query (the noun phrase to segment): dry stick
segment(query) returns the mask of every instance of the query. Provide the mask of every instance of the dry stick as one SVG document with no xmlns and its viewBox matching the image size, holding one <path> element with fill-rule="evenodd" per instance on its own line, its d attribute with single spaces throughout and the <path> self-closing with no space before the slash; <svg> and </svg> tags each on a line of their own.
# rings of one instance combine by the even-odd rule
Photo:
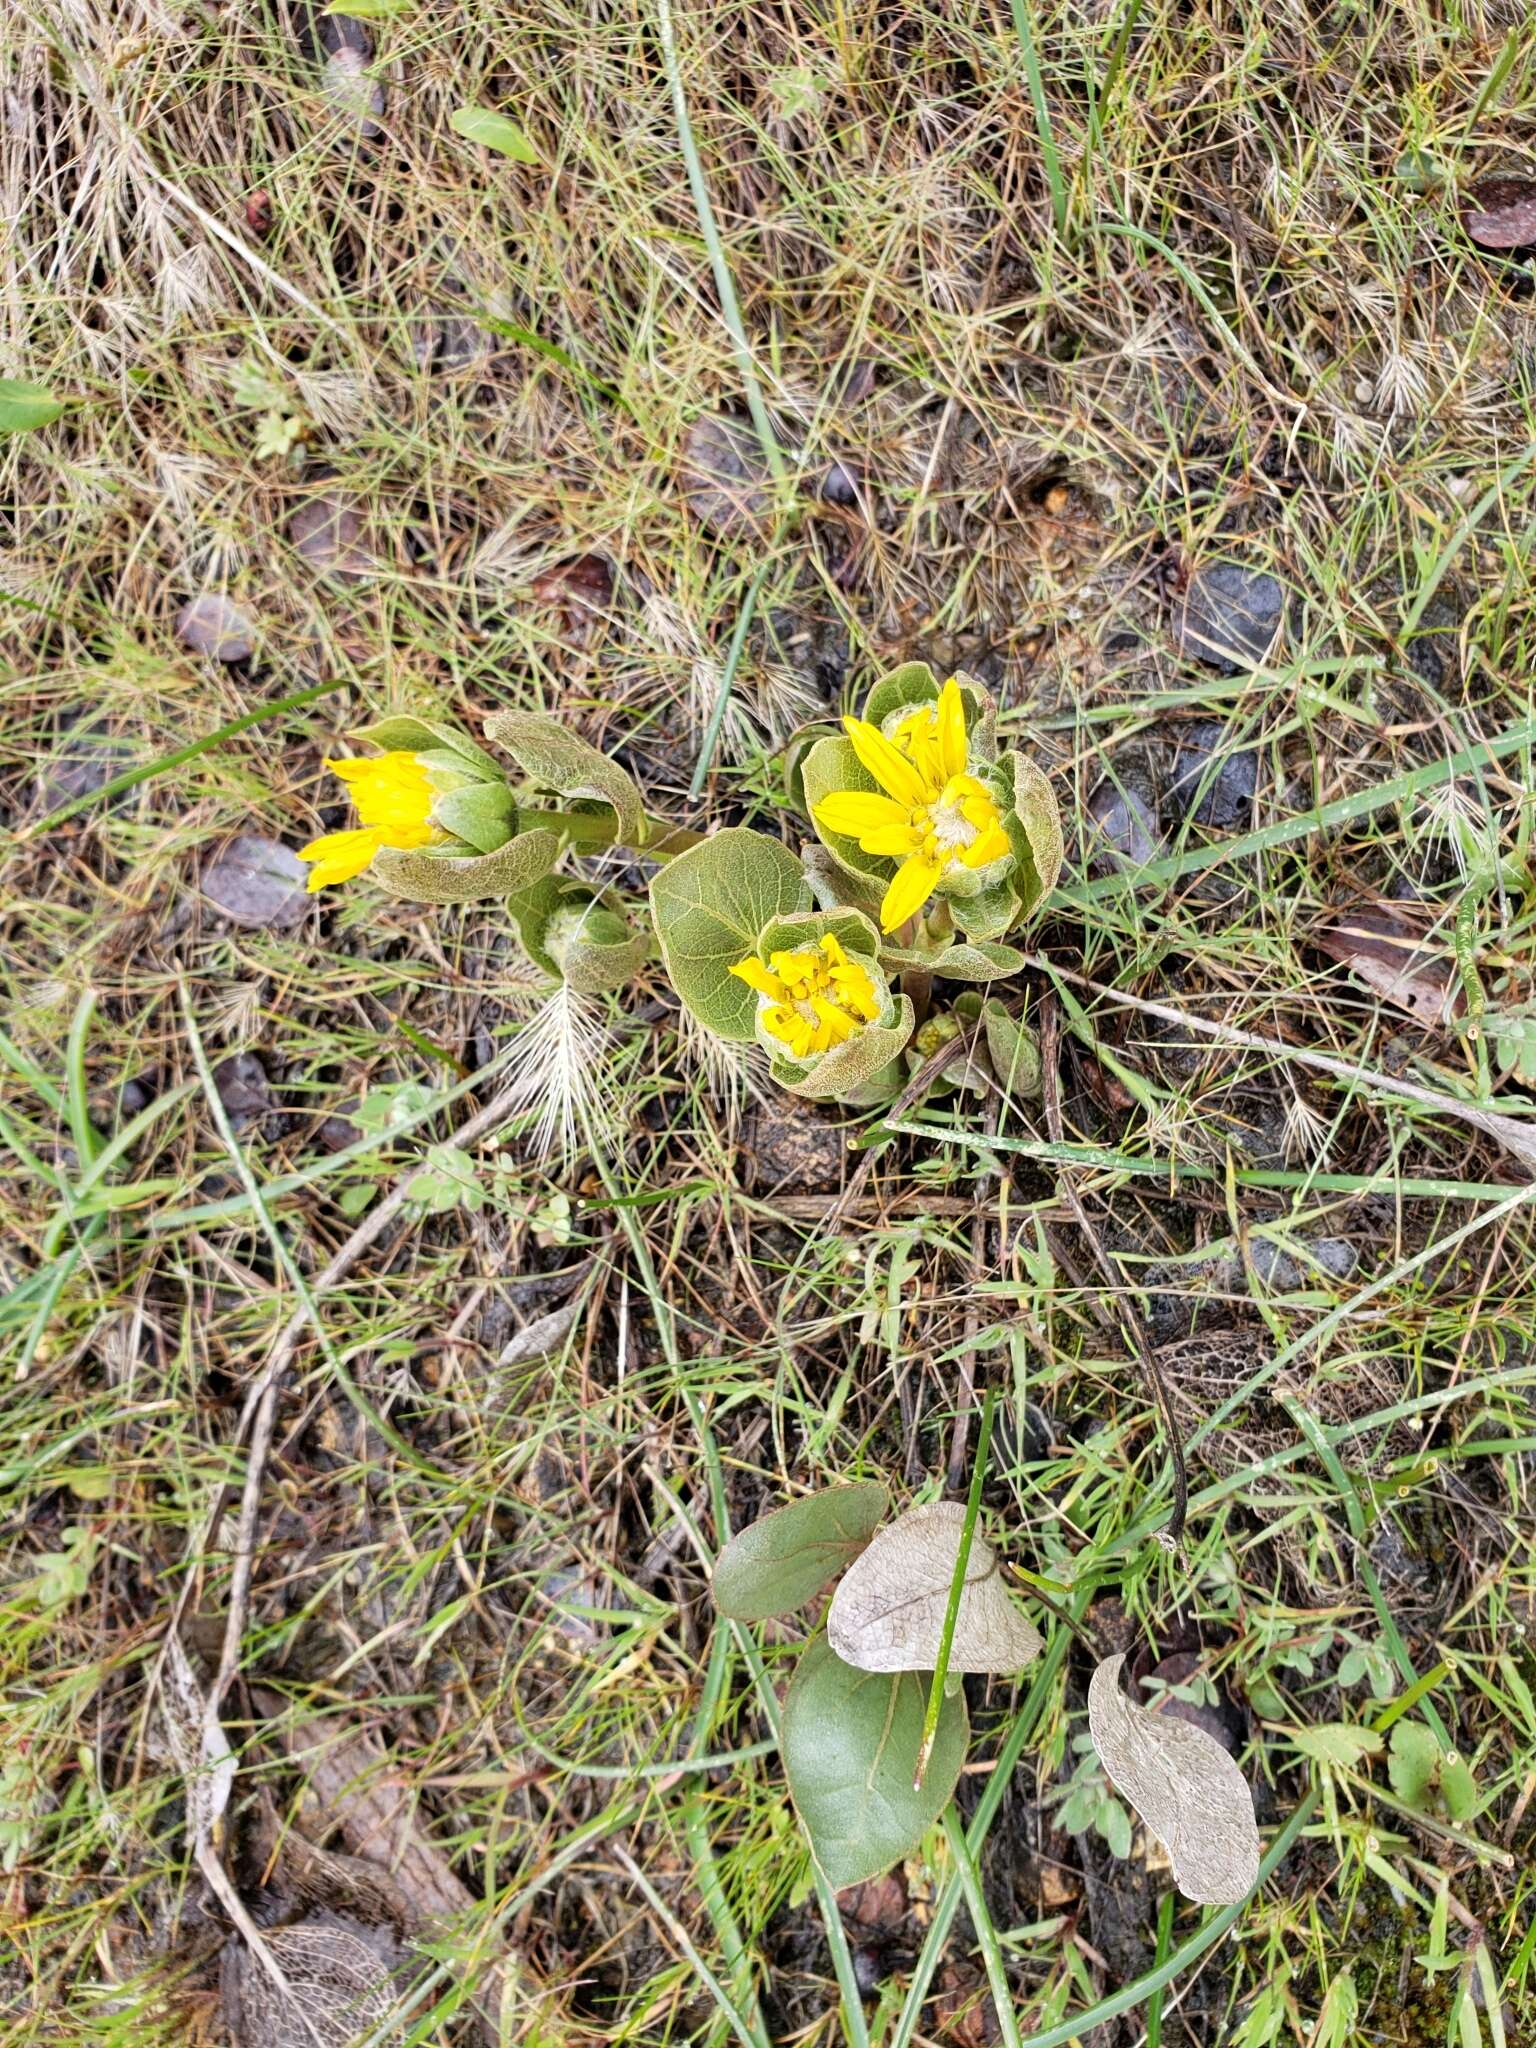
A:
<svg viewBox="0 0 1536 2048">
<path fill-rule="evenodd" d="M 1126 994 L 1040 956 L 1028 956 L 1028 964 L 1048 976 L 1073 983 L 1110 1002 L 1200 1033 L 1222 1043 L 1265 1053 L 1404 1100 L 1412 1101 L 1471 1125 L 1493 1139 L 1536 1176 L 1536 1132 L 1520 1120 L 1470 1104 L 1436 1090 L 1383 1075 L 1374 1070 L 1156 1002 Z"/>
<path fill-rule="evenodd" d="M 1171 1461 L 1174 1496 L 1173 1509 L 1166 1527 L 1157 1538 L 1176 1554 L 1187 1518 L 1188 1486 L 1182 1438 L 1163 1377 L 1138 1317 L 1123 1296 L 1124 1278 L 1114 1270 L 1077 1192 L 1070 1167 L 1062 1163 L 1057 1180 L 1120 1312 L 1123 1333 L 1157 1405 Z M 1041 1005 L 1041 1057 L 1044 1108 L 1049 1138 L 1058 1146 L 1064 1145 L 1057 1063 L 1060 1045 L 1060 1006 L 1055 994 L 1048 994 Z M 1101 1322 L 1109 1321 L 1095 1303 Z"/>
</svg>

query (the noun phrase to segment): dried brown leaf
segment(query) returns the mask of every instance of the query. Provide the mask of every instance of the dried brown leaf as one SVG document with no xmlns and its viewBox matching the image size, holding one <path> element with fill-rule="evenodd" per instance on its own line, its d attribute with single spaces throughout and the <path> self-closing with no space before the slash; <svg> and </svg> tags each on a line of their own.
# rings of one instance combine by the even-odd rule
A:
<svg viewBox="0 0 1536 2048">
<path fill-rule="evenodd" d="M 1425 947 L 1422 936 L 1405 917 L 1389 907 L 1365 905 L 1351 910 L 1317 933 L 1315 943 L 1324 954 L 1345 967 L 1390 1005 L 1406 1012 L 1427 1029 L 1443 1028 L 1451 1019 L 1459 1001 L 1459 991 L 1453 990 L 1447 962 Z"/>
<path fill-rule="evenodd" d="M 1470 189 L 1461 219 L 1469 237 L 1483 248 L 1503 250 L 1536 244 L 1536 182 L 1521 177 L 1505 176 L 1487 180 Z"/>
<path fill-rule="evenodd" d="M 239 2048 L 348 2048 L 362 2040 L 376 2041 L 383 2048 L 403 2038 L 403 2023 L 385 2026 L 397 2012 L 398 1988 L 391 1980 L 391 1969 L 399 1958 L 390 1938 L 327 1913 L 318 1913 L 265 1936 L 265 1947 L 283 1975 L 280 1985 L 245 1945 L 230 1941 L 224 1952 L 220 1988 L 226 2023 Z"/>
<path fill-rule="evenodd" d="M 965 1507 L 952 1501 L 912 1508 L 877 1534 L 841 1579 L 827 1614 L 828 1640 L 837 1657 L 858 1669 L 874 1672 L 928 1671 L 936 1667 L 947 1605 L 965 1518 Z M 1008 1593 L 995 1552 L 978 1529 L 972 1542 L 950 1653 L 951 1671 L 1011 1674 L 1033 1661 L 1042 1649 L 1042 1638 Z"/>
<path fill-rule="evenodd" d="M 1236 1763 L 1213 1736 L 1183 1720 L 1134 1704 L 1121 1690 L 1119 1679 L 1125 1656 L 1117 1653 L 1098 1665 L 1089 1686 L 1088 1714 L 1093 1745 L 1116 1787 L 1167 1849 L 1179 1891 L 1199 1903 L 1228 1904 L 1245 1899 L 1257 1881 L 1260 1849 L 1250 1789 Z"/>
</svg>

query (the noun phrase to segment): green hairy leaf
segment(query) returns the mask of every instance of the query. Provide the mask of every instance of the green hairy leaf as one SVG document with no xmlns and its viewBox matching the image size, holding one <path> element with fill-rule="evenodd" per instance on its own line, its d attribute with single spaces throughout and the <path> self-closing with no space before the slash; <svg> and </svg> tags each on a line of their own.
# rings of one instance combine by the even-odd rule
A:
<svg viewBox="0 0 1536 2048">
<path fill-rule="evenodd" d="M 538 828 L 512 838 L 494 852 L 472 857 L 447 855 L 431 850 L 411 851 L 383 848 L 375 856 L 369 872 L 388 893 L 404 901 L 432 904 L 451 904 L 506 896 L 529 886 L 552 866 L 560 850 L 556 833 Z"/>
<path fill-rule="evenodd" d="M 505 711 L 491 715 L 484 726 L 489 739 L 508 753 L 531 781 L 569 798 L 591 798 L 608 804 L 614 810 L 619 843 L 633 847 L 643 844 L 647 827 L 640 792 L 626 771 L 579 737 L 549 718 L 527 712 Z"/>
<path fill-rule="evenodd" d="M 455 757 L 482 777 L 497 781 L 505 781 L 505 768 L 465 733 L 452 723 L 426 720 L 411 714 L 394 714 L 355 730 L 352 736 L 383 751 L 403 751 L 426 755 L 441 751 Z"/>
<path fill-rule="evenodd" d="M 781 843 L 743 827 L 724 830 L 675 858 L 653 878 L 650 888 L 652 912 L 666 970 L 679 997 L 710 1030 L 733 1043 L 753 1041 L 756 994 L 728 970 L 756 949 L 759 935 L 773 919 L 810 908 L 810 892 L 799 862 Z"/>
</svg>

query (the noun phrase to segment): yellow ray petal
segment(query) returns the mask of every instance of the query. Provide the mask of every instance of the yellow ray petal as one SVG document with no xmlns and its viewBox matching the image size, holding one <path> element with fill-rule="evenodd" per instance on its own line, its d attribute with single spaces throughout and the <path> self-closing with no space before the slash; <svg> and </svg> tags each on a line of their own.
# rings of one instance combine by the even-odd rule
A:
<svg viewBox="0 0 1536 2048">
<path fill-rule="evenodd" d="M 816 821 L 832 832 L 862 840 L 866 833 L 908 831 L 909 811 L 889 797 L 863 792 L 836 792 L 828 796 L 814 807 Z"/>
<path fill-rule="evenodd" d="M 866 721 L 845 717 L 842 724 L 861 764 L 887 794 L 899 804 L 909 808 L 919 807 L 930 799 L 932 792 L 915 766 L 874 726 Z"/>
<path fill-rule="evenodd" d="M 824 1037 L 827 1047 L 843 1042 L 852 1036 L 855 1028 L 854 1021 L 843 1011 L 824 997 L 819 995 L 812 998 L 812 1005 L 821 1023 L 821 1030 L 817 1035 Z"/>
<path fill-rule="evenodd" d="M 773 999 L 781 999 L 784 992 L 780 980 L 754 956 L 749 956 L 730 967 L 729 971 L 743 981 L 756 992 Z"/>
<path fill-rule="evenodd" d="M 1008 853 L 1010 848 L 1006 834 L 1000 826 L 994 826 L 981 832 L 975 841 L 959 856 L 967 868 L 975 869 L 984 866 Z"/>
<path fill-rule="evenodd" d="M 939 695 L 937 707 L 937 748 L 942 776 L 946 779 L 962 775 L 967 767 L 967 746 L 964 707 L 959 686 L 952 676 L 944 684 Z"/>
<path fill-rule="evenodd" d="M 382 842 L 382 836 L 376 828 L 366 827 L 346 829 L 321 836 L 299 850 L 299 859 L 314 863 L 307 882 L 308 893 L 353 879 L 370 865 Z"/>
<path fill-rule="evenodd" d="M 882 929 L 888 933 L 894 931 L 919 909 L 932 892 L 942 871 L 941 865 L 914 853 L 904 861 L 887 889 L 881 908 Z"/>
</svg>

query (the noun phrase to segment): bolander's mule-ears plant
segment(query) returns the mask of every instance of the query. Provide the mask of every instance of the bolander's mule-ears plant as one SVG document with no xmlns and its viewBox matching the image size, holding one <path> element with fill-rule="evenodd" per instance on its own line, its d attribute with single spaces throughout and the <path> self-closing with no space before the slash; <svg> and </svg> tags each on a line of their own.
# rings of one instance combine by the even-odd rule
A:
<svg viewBox="0 0 1536 2048">
<path fill-rule="evenodd" d="M 994 700 L 978 682 L 909 663 L 881 680 L 839 731 L 806 736 L 790 765 L 792 843 L 758 830 L 733 826 L 705 836 L 649 815 L 628 772 L 552 719 L 520 712 L 498 712 L 485 723 L 486 748 L 453 726 L 408 716 L 389 717 L 355 735 L 377 751 L 329 761 L 351 799 L 357 822 L 323 834 L 302 849 L 314 891 L 366 877 L 399 899 L 437 905 L 501 898 L 529 960 L 578 997 L 620 989 L 657 957 L 688 1015 L 721 1042 L 763 1049 L 775 1082 L 799 1096 L 866 1108 L 890 1101 L 942 1046 L 956 1049 L 933 1085 L 1033 1089 L 1039 1073 L 1033 1033 L 999 992 L 934 1001 L 933 982 L 998 983 L 1022 969 L 1025 956 L 1008 942 L 1049 893 L 1062 867 L 1062 826 L 1048 780 L 1022 753 L 998 751 Z M 567 863 L 619 848 L 655 865 L 646 909 Z"/>
</svg>

